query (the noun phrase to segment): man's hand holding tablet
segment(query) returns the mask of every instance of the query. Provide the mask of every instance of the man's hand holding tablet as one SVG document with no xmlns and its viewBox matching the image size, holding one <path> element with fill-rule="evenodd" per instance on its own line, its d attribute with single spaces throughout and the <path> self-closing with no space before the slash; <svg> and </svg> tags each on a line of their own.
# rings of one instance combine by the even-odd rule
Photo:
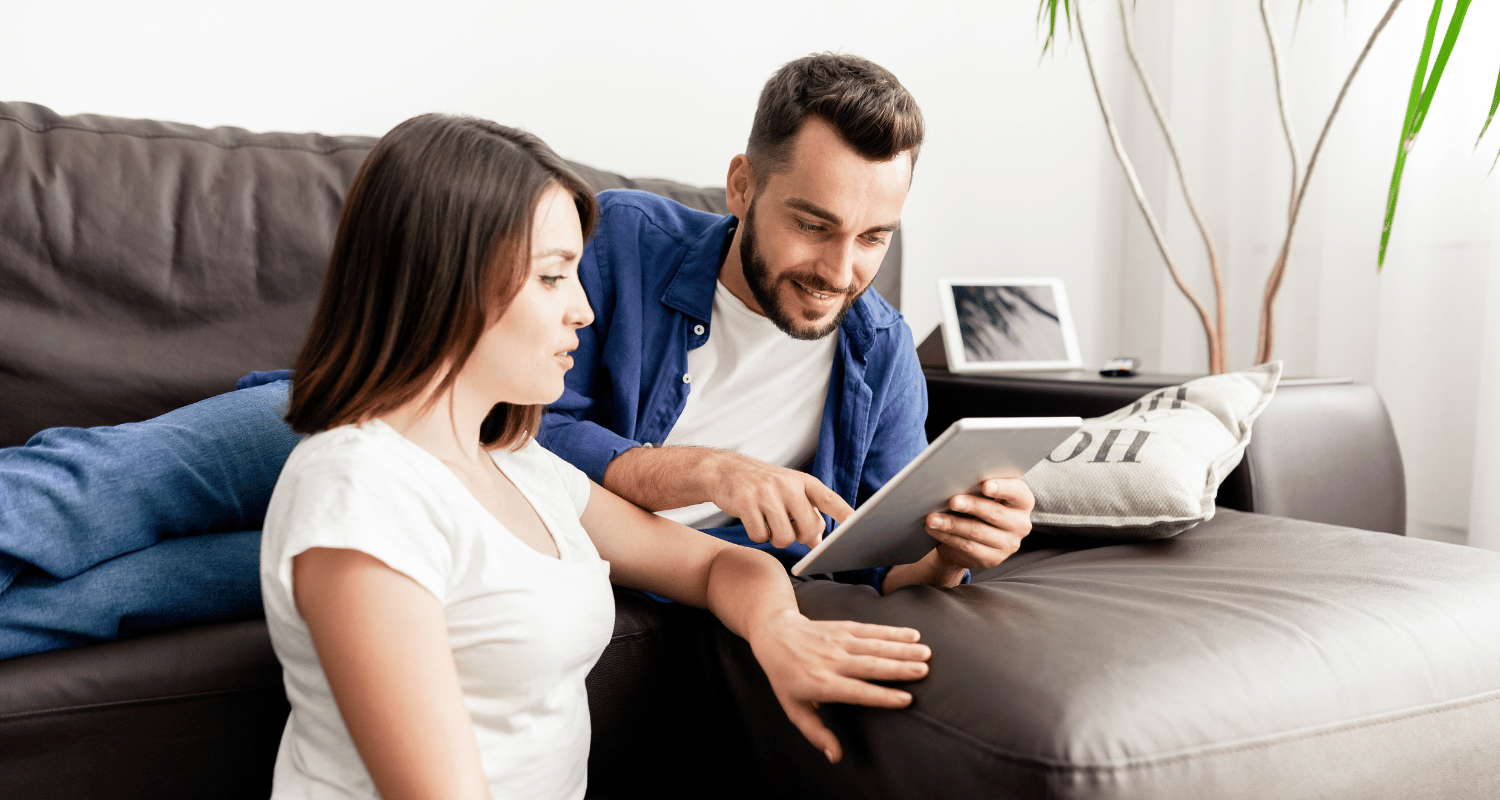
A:
<svg viewBox="0 0 1500 800">
<path fill-rule="evenodd" d="M 1007 506 L 1020 497 L 1010 497 L 1026 488 L 1009 479 L 1017 479 L 1078 429 L 1082 420 L 1075 417 L 1057 418 L 968 418 L 959 420 L 861 506 L 792 569 L 794 576 L 916 562 L 940 545 L 949 548 L 943 560 L 963 564 L 965 552 L 984 548 L 985 544 L 963 535 L 964 517 L 951 514 L 935 515 L 949 523 L 949 530 L 934 526 L 935 539 L 928 531 L 928 519 L 940 510 L 966 514 L 987 497 Z"/>
</svg>

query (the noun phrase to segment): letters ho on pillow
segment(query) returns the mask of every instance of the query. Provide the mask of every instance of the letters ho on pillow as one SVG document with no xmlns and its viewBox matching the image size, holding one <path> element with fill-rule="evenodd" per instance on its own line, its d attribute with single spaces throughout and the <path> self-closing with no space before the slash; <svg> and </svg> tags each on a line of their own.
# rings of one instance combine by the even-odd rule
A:
<svg viewBox="0 0 1500 800">
<path fill-rule="evenodd" d="M 1085 420 L 1081 428 L 1024 476 L 1037 498 L 1032 520 L 1036 531 L 1122 540 L 1146 540 L 1171 536 L 1213 517 L 1219 484 L 1238 464 L 1250 440 L 1252 424 L 1270 401 L 1282 371 L 1280 360 L 1233 373 L 1205 377 L 1149 393 L 1132 404 L 1104 416 Z"/>
</svg>

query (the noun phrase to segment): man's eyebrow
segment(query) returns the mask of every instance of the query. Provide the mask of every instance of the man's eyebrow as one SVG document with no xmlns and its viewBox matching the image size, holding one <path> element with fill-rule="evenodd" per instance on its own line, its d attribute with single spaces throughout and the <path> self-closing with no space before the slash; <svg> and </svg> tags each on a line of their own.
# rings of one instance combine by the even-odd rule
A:
<svg viewBox="0 0 1500 800">
<path fill-rule="evenodd" d="M 794 197 L 786 200 L 785 205 L 808 214 L 821 218 L 836 227 L 842 226 L 843 222 L 839 216 L 830 211 L 803 199 Z M 890 223 L 872 228 L 869 232 L 891 232 L 896 230 L 901 226 L 899 222 Z"/>
</svg>

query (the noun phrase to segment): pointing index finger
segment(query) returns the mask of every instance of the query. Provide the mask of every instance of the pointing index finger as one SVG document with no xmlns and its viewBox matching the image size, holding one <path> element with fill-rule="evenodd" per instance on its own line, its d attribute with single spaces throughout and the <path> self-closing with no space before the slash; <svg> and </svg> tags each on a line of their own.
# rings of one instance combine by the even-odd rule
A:
<svg viewBox="0 0 1500 800">
<path fill-rule="evenodd" d="M 843 522 L 854 510 L 841 496 L 813 478 L 812 484 L 809 488 L 808 495 L 820 512 L 828 515 L 838 522 Z"/>
</svg>

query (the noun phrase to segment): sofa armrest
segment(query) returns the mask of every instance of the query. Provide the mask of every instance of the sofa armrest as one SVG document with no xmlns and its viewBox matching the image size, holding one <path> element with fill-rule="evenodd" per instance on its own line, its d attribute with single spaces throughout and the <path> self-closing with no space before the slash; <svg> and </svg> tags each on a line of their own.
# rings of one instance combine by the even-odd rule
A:
<svg viewBox="0 0 1500 800">
<path fill-rule="evenodd" d="M 1342 379 L 1284 379 L 1274 398 L 1254 425 L 1251 441 L 1241 464 L 1221 485 L 1218 504 L 1246 511 L 1404 535 L 1407 528 L 1404 467 L 1394 430 L 1383 402 L 1373 386 Z"/>
<path fill-rule="evenodd" d="M 1221 486 L 1217 504 L 1233 509 L 1404 535 L 1406 523 L 1404 468 L 1396 438 L 1384 404 L 1375 388 L 1343 378 L 1327 379 L 1283 379 L 1271 403 L 1255 423 L 1252 438 L 1241 463 Z M 1087 373 L 1024 373 L 978 376 L 953 374 L 944 369 L 929 368 L 925 371 L 931 403 L 926 429 L 931 439 L 958 418 L 969 416 L 1100 416 L 1127 404 L 1146 393 L 1187 380 L 1189 376 L 1143 375 L 1128 379 L 1103 381 Z"/>
</svg>

